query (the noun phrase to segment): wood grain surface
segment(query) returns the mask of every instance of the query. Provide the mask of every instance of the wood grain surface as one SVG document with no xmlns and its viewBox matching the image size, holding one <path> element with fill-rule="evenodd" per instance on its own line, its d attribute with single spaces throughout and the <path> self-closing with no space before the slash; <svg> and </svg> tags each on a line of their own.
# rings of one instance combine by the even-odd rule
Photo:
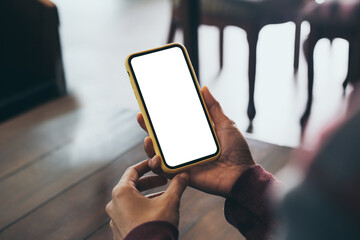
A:
<svg viewBox="0 0 360 240">
<path fill-rule="evenodd" d="M 146 158 L 143 149 L 143 140 L 146 135 L 137 125 L 135 112 L 127 110 L 112 112 L 103 111 L 99 108 L 85 109 L 78 107 L 78 103 L 69 96 L 52 102 L 0 125 L 0 239 L 112 239 L 112 234 L 108 225 L 109 219 L 104 208 L 111 196 L 111 191 L 127 167 Z M 185 192 L 181 205 L 180 239 L 242 239 L 242 235 L 225 221 L 223 210 L 224 199 L 206 194 L 189 187 Z M 257 162 L 273 173 L 280 169 L 287 163 L 291 149 L 249 139 L 249 144 Z"/>
</svg>

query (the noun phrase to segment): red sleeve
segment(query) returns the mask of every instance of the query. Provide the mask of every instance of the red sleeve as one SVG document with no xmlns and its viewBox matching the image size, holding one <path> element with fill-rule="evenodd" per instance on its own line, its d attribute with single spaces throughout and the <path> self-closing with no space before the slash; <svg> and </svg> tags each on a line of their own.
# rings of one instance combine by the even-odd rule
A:
<svg viewBox="0 0 360 240">
<path fill-rule="evenodd" d="M 148 240 L 177 240 L 178 238 L 179 233 L 177 228 L 172 224 L 168 222 L 164 221 L 152 221 L 140 225 L 134 228 L 124 239 L 125 240 L 137 240 L 141 239 Z"/>
<path fill-rule="evenodd" d="M 249 240 L 256 239 L 256 240 L 267 239 L 271 239 L 272 233 L 273 235 L 274 216 L 270 210 L 271 208 L 270 204 L 266 195 L 267 190 L 269 186 L 274 184 L 281 185 L 273 176 L 273 175 L 267 172 L 259 165 L 254 165 L 242 174 L 234 185 L 229 197 L 225 203 L 225 214 L 226 220 L 236 228 Z"/>
</svg>

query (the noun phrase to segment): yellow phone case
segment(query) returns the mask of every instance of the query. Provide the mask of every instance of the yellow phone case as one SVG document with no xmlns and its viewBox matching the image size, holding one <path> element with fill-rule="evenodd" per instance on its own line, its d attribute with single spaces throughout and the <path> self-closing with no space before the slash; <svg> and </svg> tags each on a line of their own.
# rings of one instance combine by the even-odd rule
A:
<svg viewBox="0 0 360 240">
<path fill-rule="evenodd" d="M 127 57 L 125 64 L 130 80 L 133 89 L 138 103 L 146 125 L 148 132 L 153 144 L 155 152 L 161 159 L 161 169 L 168 173 L 175 173 L 186 169 L 193 166 L 206 163 L 217 159 L 221 152 L 221 148 L 217 137 L 216 132 L 212 123 L 211 125 L 212 130 L 213 130 L 217 146 L 218 146 L 218 151 L 216 155 L 200 161 L 176 168 L 168 168 L 165 164 L 159 148 L 159 144 L 156 140 L 154 133 L 154 129 L 152 129 L 147 113 L 145 110 L 144 104 L 140 96 L 140 93 L 136 83 L 135 82 L 134 74 L 130 66 L 130 59 L 135 55 L 139 55 L 157 51 L 173 46 L 179 47 L 183 49 L 185 54 L 186 60 L 189 64 L 193 78 L 195 79 L 196 87 L 200 93 L 201 99 L 205 108 L 206 114 L 211 123 L 212 121 L 205 103 L 202 95 L 201 94 L 199 85 L 194 71 L 189 57 L 186 48 L 182 44 L 176 43 L 172 43 L 164 46 L 132 54 Z"/>
</svg>

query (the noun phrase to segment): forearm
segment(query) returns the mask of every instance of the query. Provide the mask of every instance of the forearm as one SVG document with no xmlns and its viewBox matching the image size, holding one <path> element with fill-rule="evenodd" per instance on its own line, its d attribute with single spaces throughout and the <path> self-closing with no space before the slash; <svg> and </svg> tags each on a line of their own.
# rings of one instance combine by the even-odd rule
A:
<svg viewBox="0 0 360 240">
<path fill-rule="evenodd" d="M 239 178 L 234 185 L 229 198 L 228 197 L 225 203 L 225 216 L 228 222 L 238 229 L 248 240 L 255 239 L 269 239 L 273 233 L 273 228 L 275 220 L 274 214 L 272 213 L 269 199 L 266 195 L 268 188 L 275 185 L 281 185 L 274 177 L 273 175 L 267 172 L 259 165 L 254 165 L 243 173 Z"/>
</svg>

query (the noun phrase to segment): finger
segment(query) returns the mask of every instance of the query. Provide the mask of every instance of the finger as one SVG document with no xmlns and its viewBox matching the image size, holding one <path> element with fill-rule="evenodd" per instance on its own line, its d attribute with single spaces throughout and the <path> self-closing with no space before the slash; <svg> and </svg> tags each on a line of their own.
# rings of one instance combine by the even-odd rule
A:
<svg viewBox="0 0 360 240">
<path fill-rule="evenodd" d="M 147 132 L 148 132 L 147 129 L 142 113 L 138 113 L 137 116 L 137 120 L 142 129 L 143 129 Z"/>
<path fill-rule="evenodd" d="M 164 196 L 173 200 L 175 204 L 179 204 L 181 197 L 188 184 L 188 180 L 189 178 L 187 173 L 183 172 L 175 176 L 171 181 L 167 190 L 165 191 Z"/>
<path fill-rule="evenodd" d="M 136 186 L 135 184 L 138 179 L 146 173 L 150 171 L 151 170 L 149 166 L 148 160 L 145 160 L 141 162 L 128 168 L 125 172 L 121 179 L 120 178 L 120 183 L 124 183 L 126 184 L 130 183 Z"/>
<path fill-rule="evenodd" d="M 137 188 L 140 192 L 148 190 L 154 188 L 162 186 L 166 184 L 168 180 L 164 177 L 160 176 L 148 176 L 146 177 L 141 178 L 136 182 L 136 186 Z"/>
<path fill-rule="evenodd" d="M 214 122 L 215 126 L 220 127 L 225 124 L 227 124 L 227 122 L 229 119 L 224 113 L 220 104 L 213 96 L 207 86 L 204 86 L 201 90 L 201 92 L 203 96 L 208 110 L 212 120 Z"/>
<path fill-rule="evenodd" d="M 162 195 L 165 191 L 161 191 L 161 192 L 154 193 L 146 195 L 145 197 L 149 198 L 149 199 L 157 197 Z"/>
<path fill-rule="evenodd" d="M 113 206 L 112 205 L 112 201 L 110 201 L 106 206 L 105 208 L 106 212 L 111 219 L 112 211 Z"/>
<path fill-rule="evenodd" d="M 154 157 L 149 160 L 149 166 L 154 173 L 158 175 L 162 176 L 168 179 L 172 179 L 175 175 L 174 174 L 170 174 L 165 172 L 161 169 L 161 160 L 159 156 L 155 155 Z"/>
<path fill-rule="evenodd" d="M 161 165 L 161 160 L 159 156 L 155 155 L 154 157 L 149 160 L 149 166 L 154 173 L 160 175 L 161 175 L 163 171 L 162 172 Z"/>
<path fill-rule="evenodd" d="M 116 229 L 114 225 L 112 220 L 111 219 L 109 224 L 112 230 L 114 235 L 115 235 Z"/>
<path fill-rule="evenodd" d="M 116 231 L 116 230 L 112 220 L 110 220 L 110 224 L 109 222 L 110 228 L 112 229 L 114 236 Z"/>
<path fill-rule="evenodd" d="M 144 140 L 144 148 L 146 153 L 149 158 L 153 158 L 155 156 L 155 152 L 152 141 L 150 137 L 146 137 Z"/>
<path fill-rule="evenodd" d="M 113 239 L 115 240 L 122 239 L 120 234 L 118 230 L 112 220 L 111 219 L 109 224 L 113 233 Z"/>
</svg>

